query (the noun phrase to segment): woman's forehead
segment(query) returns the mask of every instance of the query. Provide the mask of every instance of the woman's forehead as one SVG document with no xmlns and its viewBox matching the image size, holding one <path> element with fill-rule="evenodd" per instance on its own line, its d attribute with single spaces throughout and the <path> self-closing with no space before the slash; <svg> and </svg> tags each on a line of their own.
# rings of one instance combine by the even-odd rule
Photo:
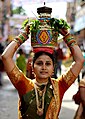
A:
<svg viewBox="0 0 85 119">
<path fill-rule="evenodd" d="M 36 60 L 42 60 L 47 61 L 45 60 L 49 61 L 52 60 L 48 55 L 44 54 L 40 55 Z"/>
</svg>

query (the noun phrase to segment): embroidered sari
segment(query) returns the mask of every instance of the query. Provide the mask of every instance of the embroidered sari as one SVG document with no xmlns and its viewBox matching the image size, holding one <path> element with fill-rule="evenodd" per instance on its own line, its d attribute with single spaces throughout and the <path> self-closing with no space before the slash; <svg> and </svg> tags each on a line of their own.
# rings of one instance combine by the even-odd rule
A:
<svg viewBox="0 0 85 119">
<path fill-rule="evenodd" d="M 16 65 L 15 66 L 14 68 L 8 75 L 11 81 L 17 90 L 19 94 L 19 105 L 18 109 L 19 115 L 18 119 L 35 119 L 33 118 L 38 119 L 58 119 L 58 117 L 60 110 L 63 96 L 66 91 L 71 85 L 75 80 L 76 78 L 74 74 L 72 72 L 70 68 L 66 73 L 62 75 L 57 79 L 50 78 L 48 83 L 46 87 L 46 91 L 44 101 L 45 99 L 44 104 L 44 112 L 42 116 L 40 116 L 37 114 L 36 97 L 34 87 L 34 81 L 30 79 L 29 79 L 20 71 Z"/>
</svg>

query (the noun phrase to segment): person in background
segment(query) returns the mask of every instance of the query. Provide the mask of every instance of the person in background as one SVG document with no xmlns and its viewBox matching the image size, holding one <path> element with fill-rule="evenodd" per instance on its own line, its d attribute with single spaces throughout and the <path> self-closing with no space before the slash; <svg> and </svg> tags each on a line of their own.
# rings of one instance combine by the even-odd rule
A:
<svg viewBox="0 0 85 119">
<path fill-rule="evenodd" d="M 82 79 L 84 77 L 85 73 L 85 48 L 83 52 L 84 62 L 82 72 Z"/>
<path fill-rule="evenodd" d="M 2 54 L 4 50 L 4 46 L 0 43 L 0 86 L 4 85 L 2 83 L 2 73 L 4 70 L 4 66 L 3 62 L 1 58 L 1 54 Z"/>
<path fill-rule="evenodd" d="M 58 75 L 58 72 L 60 76 L 61 75 L 61 71 L 62 71 L 61 67 L 62 65 L 62 61 L 64 58 L 63 52 L 62 49 L 61 50 L 59 43 L 57 48 L 55 48 L 54 52 L 55 58 L 55 62 L 54 75 L 53 77 L 57 79 Z"/>
<path fill-rule="evenodd" d="M 19 49 L 17 58 L 16 59 L 16 64 L 21 71 L 26 75 L 26 57 L 24 51 L 21 49 Z"/>
<path fill-rule="evenodd" d="M 73 99 L 75 102 L 76 105 L 77 103 L 78 107 L 78 108 L 75 114 L 74 119 L 85 119 L 85 74 L 82 79 L 81 79 L 79 83 L 79 87 L 77 92 L 74 96 L 73 94 Z"/>
<path fill-rule="evenodd" d="M 79 84 L 81 77 L 83 80 L 83 78 L 85 74 L 85 60 L 83 66 L 83 67 L 80 74 L 78 76 L 78 82 Z M 82 55 L 83 53 L 84 61 L 85 59 L 85 50 L 83 50 Z"/>
<path fill-rule="evenodd" d="M 35 78 L 34 75 L 32 68 L 32 64 L 33 58 L 34 53 L 31 51 L 30 51 L 27 62 L 26 71 L 26 76 L 31 79 L 34 79 Z"/>
<path fill-rule="evenodd" d="M 7 47 L 4 51 L 2 55 L 2 59 L 5 67 L 5 69 L 10 80 L 14 86 L 17 90 L 19 95 L 19 107 L 18 109 L 19 119 L 59 119 L 59 114 L 64 94 L 69 87 L 73 84 L 81 70 L 83 66 L 84 59 L 81 51 L 73 37 L 68 31 L 67 29 L 59 29 L 59 33 L 63 35 L 63 38 L 65 42 L 68 46 L 72 54 L 74 60 L 73 64 L 69 68 L 67 72 L 66 72 L 56 79 L 52 78 L 51 77 L 53 73 L 54 69 L 54 64 L 53 49 L 51 49 L 47 47 L 39 47 L 34 49 L 33 66 L 32 64 L 33 71 L 35 74 L 35 78 L 34 80 L 30 80 L 32 79 L 26 77 L 23 72 L 21 72 L 14 62 L 13 60 L 13 56 L 16 51 L 22 43 L 23 43 L 28 39 L 28 35 L 30 31 L 29 29 L 29 25 L 26 25 L 23 32 L 20 33 Z"/>
</svg>

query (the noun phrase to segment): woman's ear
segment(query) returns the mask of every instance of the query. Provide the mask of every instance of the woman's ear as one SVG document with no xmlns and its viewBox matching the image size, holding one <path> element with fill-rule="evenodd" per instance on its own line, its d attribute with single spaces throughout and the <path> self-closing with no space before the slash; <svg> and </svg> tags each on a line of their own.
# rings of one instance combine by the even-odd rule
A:
<svg viewBox="0 0 85 119">
<path fill-rule="evenodd" d="M 54 75 L 54 71 L 53 69 L 52 76 Z"/>
<path fill-rule="evenodd" d="M 34 75 L 34 79 L 36 77 L 35 74 L 34 69 L 32 64 L 32 74 Z"/>
</svg>

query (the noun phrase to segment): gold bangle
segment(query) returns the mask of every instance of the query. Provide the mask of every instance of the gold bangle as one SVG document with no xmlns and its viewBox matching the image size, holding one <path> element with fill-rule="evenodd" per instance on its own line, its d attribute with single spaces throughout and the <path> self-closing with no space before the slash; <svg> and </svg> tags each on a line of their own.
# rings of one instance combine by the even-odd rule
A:
<svg viewBox="0 0 85 119">
<path fill-rule="evenodd" d="M 67 46 L 71 47 L 72 46 L 77 45 L 76 39 L 75 41 L 74 38 L 70 33 L 67 33 L 63 38 L 65 42 L 67 45 Z"/>
<path fill-rule="evenodd" d="M 15 39 L 12 40 L 15 41 L 18 45 L 19 47 L 21 45 L 19 41 Z"/>
</svg>

